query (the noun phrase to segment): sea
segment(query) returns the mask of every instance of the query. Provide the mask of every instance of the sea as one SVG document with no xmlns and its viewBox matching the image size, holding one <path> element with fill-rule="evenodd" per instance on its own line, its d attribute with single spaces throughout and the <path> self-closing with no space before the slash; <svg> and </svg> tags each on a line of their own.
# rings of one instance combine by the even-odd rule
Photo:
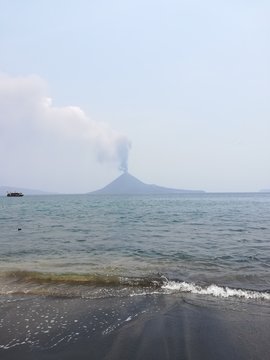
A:
<svg viewBox="0 0 270 360">
<path fill-rule="evenodd" d="M 175 294 L 181 296 L 188 293 L 203 299 L 237 298 L 244 300 L 253 300 L 264 304 L 270 302 L 270 193 L 188 193 L 173 195 L 78 195 L 26 196 L 19 198 L 0 197 L 0 296 L 4 299 L 22 295 L 76 298 L 89 299 L 134 296 L 150 296 L 156 294 Z"/>
</svg>

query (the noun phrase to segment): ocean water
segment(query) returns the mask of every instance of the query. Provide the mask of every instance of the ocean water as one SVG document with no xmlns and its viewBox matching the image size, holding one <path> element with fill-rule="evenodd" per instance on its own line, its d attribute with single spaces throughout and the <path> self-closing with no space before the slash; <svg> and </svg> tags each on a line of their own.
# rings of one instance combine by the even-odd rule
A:
<svg viewBox="0 0 270 360">
<path fill-rule="evenodd" d="M 44 196 L 25 196 L 21 198 L 0 197 L 0 296 L 12 296 L 16 294 L 45 295 L 62 297 L 99 298 L 159 294 L 193 294 L 202 298 L 240 298 L 266 302 L 270 302 L 270 194 L 257 193 L 241 194 L 193 194 L 137 196 L 66 195 Z"/>
</svg>

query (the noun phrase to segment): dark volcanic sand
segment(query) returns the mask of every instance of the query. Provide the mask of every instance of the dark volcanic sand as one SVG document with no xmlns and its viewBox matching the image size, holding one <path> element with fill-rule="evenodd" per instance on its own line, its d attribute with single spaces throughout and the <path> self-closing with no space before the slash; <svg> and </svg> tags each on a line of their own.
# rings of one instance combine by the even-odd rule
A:
<svg viewBox="0 0 270 360">
<path fill-rule="evenodd" d="M 120 298 L 94 299 L 70 299 L 38 297 L 5 298 L 1 300 L 0 345 L 0 359 L 99 359 L 153 359 L 157 360 L 174 359 L 219 359 L 252 359 L 265 360 L 270 358 L 270 308 L 268 302 L 251 302 L 236 300 L 207 299 L 194 296 L 164 295 L 151 295 Z"/>
</svg>

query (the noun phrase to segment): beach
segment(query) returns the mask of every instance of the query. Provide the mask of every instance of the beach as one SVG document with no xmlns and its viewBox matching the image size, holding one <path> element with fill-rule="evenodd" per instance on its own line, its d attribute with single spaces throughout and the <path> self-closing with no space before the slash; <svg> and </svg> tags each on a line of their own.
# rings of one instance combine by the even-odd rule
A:
<svg viewBox="0 0 270 360">
<path fill-rule="evenodd" d="M 211 359 L 269 359 L 270 343 L 270 312 L 268 304 L 243 301 L 227 300 L 222 303 L 215 301 L 202 299 L 195 296 L 163 295 L 158 294 L 153 296 L 136 296 L 120 298 L 82 299 L 72 299 L 37 297 L 25 297 L 12 298 L 4 303 L 1 308 L 4 315 L 1 322 L 0 335 L 2 345 L 0 351 L 0 358 L 4 360 L 21 359 L 134 359 Z"/>
<path fill-rule="evenodd" d="M 270 351 L 270 252 L 269 248 L 270 226 L 269 208 L 270 198 L 269 194 L 188 194 L 173 196 L 87 196 L 79 195 L 31 196 L 18 199 L 1 198 L 0 235 L 0 360 L 30 359 L 59 360 L 87 359 L 102 360 L 136 359 L 175 360 L 218 360 L 223 359 L 268 360 Z"/>
</svg>

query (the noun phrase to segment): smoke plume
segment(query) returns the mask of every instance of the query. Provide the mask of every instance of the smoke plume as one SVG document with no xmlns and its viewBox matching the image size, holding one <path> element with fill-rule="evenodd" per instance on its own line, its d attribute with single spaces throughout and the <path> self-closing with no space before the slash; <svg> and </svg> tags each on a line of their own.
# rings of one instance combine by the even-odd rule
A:
<svg viewBox="0 0 270 360">
<path fill-rule="evenodd" d="M 47 83 L 41 78 L 37 76 L 14 77 L 0 73 L 0 141 L 5 142 L 8 138 L 13 139 L 17 137 L 28 137 L 30 142 L 32 137 L 41 143 L 47 141 L 51 138 L 58 142 L 59 146 L 64 142 L 68 142 L 72 146 L 79 143 L 90 144 L 92 151 L 95 151 L 97 161 L 104 163 L 115 163 L 119 170 L 123 171 L 127 171 L 128 167 L 128 156 L 131 144 L 127 136 L 111 128 L 108 124 L 92 120 L 82 109 L 76 106 L 68 106 L 58 107 L 53 104 L 52 100 L 48 95 Z"/>
</svg>

